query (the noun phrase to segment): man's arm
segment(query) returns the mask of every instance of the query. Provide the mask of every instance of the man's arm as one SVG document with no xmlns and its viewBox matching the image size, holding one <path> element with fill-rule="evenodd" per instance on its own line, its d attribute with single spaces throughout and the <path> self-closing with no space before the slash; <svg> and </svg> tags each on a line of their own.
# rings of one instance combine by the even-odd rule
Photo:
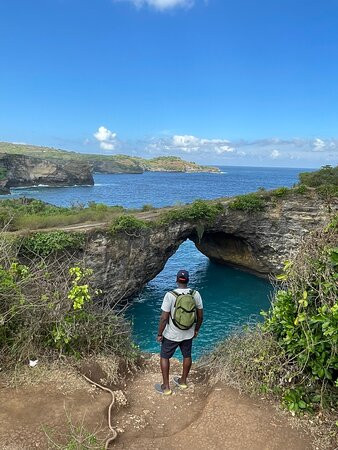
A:
<svg viewBox="0 0 338 450">
<path fill-rule="evenodd" d="M 199 330 L 203 322 L 203 309 L 198 309 L 197 307 L 196 312 L 197 316 L 197 320 L 195 328 L 195 333 L 194 337 L 197 337 Z"/>
<path fill-rule="evenodd" d="M 160 342 L 163 340 L 163 336 L 162 335 L 165 328 L 168 322 L 170 313 L 168 312 L 162 311 L 162 312 L 159 323 L 158 332 L 157 341 Z"/>
</svg>

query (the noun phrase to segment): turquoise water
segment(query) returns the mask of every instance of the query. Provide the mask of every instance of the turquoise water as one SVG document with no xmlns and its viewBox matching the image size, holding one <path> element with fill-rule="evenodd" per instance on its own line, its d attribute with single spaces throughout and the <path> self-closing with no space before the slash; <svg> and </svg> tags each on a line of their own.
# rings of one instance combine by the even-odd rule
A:
<svg viewBox="0 0 338 450">
<path fill-rule="evenodd" d="M 186 241 L 168 261 L 163 271 L 153 280 L 147 286 L 139 297 L 135 299 L 127 314 L 133 321 L 134 338 L 143 350 L 151 352 L 159 352 L 159 345 L 156 341 L 158 321 L 163 297 L 166 291 L 175 288 L 175 274 L 182 268 L 186 268 L 190 271 L 191 277 L 190 286 L 200 291 L 204 305 L 204 322 L 198 338 L 194 341 L 193 356 L 200 356 L 204 352 L 210 349 L 219 341 L 241 325 L 260 320 L 259 311 L 269 307 L 269 295 L 271 291 L 271 285 L 265 280 L 236 269 L 212 263 L 196 249 L 192 241 Z M 178 349 L 176 356 L 181 357 Z"/>
<path fill-rule="evenodd" d="M 188 269 L 191 274 L 191 286 L 200 291 L 204 302 L 205 320 L 202 330 L 194 346 L 194 355 L 199 356 L 237 327 L 251 321 L 259 321 L 259 311 L 269 307 L 270 284 L 264 280 L 247 273 L 231 268 L 211 263 L 208 259 L 197 250 L 192 242 L 186 241 L 178 250 L 158 276 L 148 284 L 140 296 L 135 299 L 128 313 L 133 322 L 134 337 L 142 350 L 156 352 L 160 349 L 156 342 L 157 326 L 162 300 L 165 292 L 175 287 L 175 275 L 180 268 Z M 209 199 L 240 194 L 257 190 L 260 186 L 268 189 L 284 186 L 291 186 L 297 182 L 298 173 L 303 169 L 236 167 L 221 167 L 222 174 L 200 173 L 193 174 L 171 173 L 147 173 L 140 175 L 113 175 L 99 174 L 95 175 L 95 185 L 59 188 L 38 187 L 12 190 L 12 197 L 28 196 L 59 205 L 66 206 L 76 203 L 86 204 L 90 201 L 100 202 L 112 205 L 117 204 L 127 207 L 141 207 L 144 203 L 159 206 L 190 202 L 197 198 Z"/>
</svg>

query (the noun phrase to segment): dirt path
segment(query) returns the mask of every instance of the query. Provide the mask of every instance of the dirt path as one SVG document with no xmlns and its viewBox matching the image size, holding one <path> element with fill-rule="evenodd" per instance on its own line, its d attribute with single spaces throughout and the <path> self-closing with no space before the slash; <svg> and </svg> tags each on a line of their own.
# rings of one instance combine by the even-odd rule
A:
<svg viewBox="0 0 338 450">
<path fill-rule="evenodd" d="M 115 412 L 113 421 L 120 433 L 113 449 L 177 449 L 194 450 L 203 449 L 298 450 L 311 449 L 311 441 L 289 426 L 285 418 L 271 406 L 259 400 L 253 400 L 225 386 L 218 386 L 210 390 L 205 386 L 197 373 L 192 373 L 190 388 L 186 391 L 175 390 L 171 397 L 164 397 L 156 393 L 153 388 L 154 383 L 159 381 L 156 362 L 150 361 L 142 373 L 138 373 L 124 390 L 125 396 L 118 402 L 123 404 L 125 397 L 129 403 Z M 34 449 L 39 448 L 44 449 L 51 448 L 42 427 L 54 430 L 53 434 L 64 440 L 68 430 L 66 415 L 70 417 L 73 423 L 83 423 L 84 427 L 91 431 L 101 428 L 100 437 L 106 436 L 106 414 L 110 396 L 89 385 L 80 377 L 71 376 L 68 382 L 63 376 L 51 383 L 17 389 L 0 387 L 0 448 L 8 450 Z M 173 363 L 173 373 L 178 373 L 179 367 L 178 362 Z"/>
</svg>

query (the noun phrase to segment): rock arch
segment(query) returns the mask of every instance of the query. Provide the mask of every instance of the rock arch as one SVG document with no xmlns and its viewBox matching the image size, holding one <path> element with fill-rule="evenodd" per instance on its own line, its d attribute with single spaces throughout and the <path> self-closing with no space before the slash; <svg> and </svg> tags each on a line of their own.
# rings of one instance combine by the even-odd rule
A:
<svg viewBox="0 0 338 450">
<path fill-rule="evenodd" d="M 297 248 L 302 238 L 312 230 L 325 225 L 331 219 L 327 209 L 318 198 L 286 198 L 277 203 L 271 202 L 264 210 L 254 213 L 235 210 L 226 208 L 212 224 L 184 222 L 168 224 L 164 226 L 155 226 L 144 229 L 134 237 L 122 232 L 112 238 L 106 229 L 88 233 L 88 242 L 85 254 L 86 265 L 93 269 L 97 286 L 110 292 L 112 299 L 123 299 L 131 297 L 141 291 L 145 284 L 154 278 L 164 267 L 167 261 L 186 239 L 191 239 L 199 250 L 212 260 L 219 263 L 230 264 L 263 276 L 280 272 L 284 262 Z"/>
</svg>

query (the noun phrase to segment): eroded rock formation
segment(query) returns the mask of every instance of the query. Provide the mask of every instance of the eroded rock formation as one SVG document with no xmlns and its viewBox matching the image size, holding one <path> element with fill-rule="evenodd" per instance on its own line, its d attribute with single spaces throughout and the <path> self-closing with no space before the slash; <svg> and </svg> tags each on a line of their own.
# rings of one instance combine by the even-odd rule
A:
<svg viewBox="0 0 338 450">
<path fill-rule="evenodd" d="M 3 187 L 5 190 L 11 187 L 32 186 L 41 184 L 51 186 L 93 185 L 94 181 L 89 166 L 80 162 L 75 163 L 70 161 L 47 160 L 23 155 L 18 155 L 0 154 L 0 167 L 6 171 L 6 178 L 2 181 Z"/>
<path fill-rule="evenodd" d="M 224 264 L 229 264 L 265 276 L 280 272 L 284 261 L 296 250 L 303 237 L 311 231 L 328 223 L 332 214 L 318 197 L 308 197 L 295 195 L 276 201 L 270 201 L 264 211 L 248 212 L 230 209 L 225 205 L 225 210 L 212 225 L 204 225 L 204 232 L 202 238 L 198 239 L 197 224 L 186 222 L 147 228 L 131 236 L 123 232 L 111 237 L 107 229 L 88 233 L 88 243 L 85 254 L 87 265 L 93 269 L 97 286 L 111 293 L 112 298 L 116 300 L 130 297 L 136 294 L 163 269 L 166 262 L 186 239 L 194 241 L 198 249 L 212 260 Z"/>
</svg>

